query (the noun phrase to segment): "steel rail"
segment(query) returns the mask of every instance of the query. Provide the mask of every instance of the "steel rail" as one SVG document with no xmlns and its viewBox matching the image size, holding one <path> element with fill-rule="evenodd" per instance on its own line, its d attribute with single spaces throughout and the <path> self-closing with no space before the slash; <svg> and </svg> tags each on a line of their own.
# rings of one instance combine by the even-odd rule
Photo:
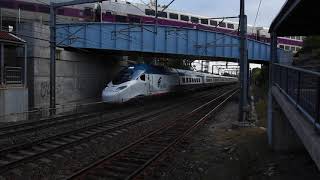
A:
<svg viewBox="0 0 320 180">
<path fill-rule="evenodd" d="M 111 161 L 118 156 L 127 152 L 131 149 L 133 148 L 140 143 L 144 142 L 154 135 L 158 134 L 160 132 L 164 132 L 168 130 L 176 125 L 179 125 L 179 121 L 175 121 L 175 122 L 168 124 L 165 126 L 157 130 L 152 132 L 147 135 L 128 145 L 115 152 L 100 160 L 81 170 L 66 179 L 85 179 L 85 177 L 83 177 L 93 169 L 98 168 L 106 162 L 110 162 Z M 180 119 L 185 120 L 187 117 L 196 114 L 204 108 L 206 108 L 214 102 L 231 93 L 234 92 L 232 95 L 234 95 L 237 88 L 223 94 L 220 96 L 198 107 L 191 112 L 184 116 L 178 119 Z M 129 179 L 131 178 L 143 169 L 154 160 L 155 156 L 144 164 L 146 165 L 138 169 L 132 174 L 127 177 Z M 214 111 L 219 107 L 222 105 L 217 105 L 214 109 L 209 111 L 205 116 L 200 119 L 202 121 L 208 117 Z M 200 124 L 199 120 L 197 124 L 196 122 L 192 127 L 196 127 Z M 191 131 L 184 131 L 187 133 L 187 134 Z M 223 103 L 227 101 L 225 100 L 224 99 Z M 165 152 L 165 150 L 164 150 L 160 152 Z M 158 158 L 158 155 L 163 154 L 161 153 L 157 155 Z M 155 136 L 158 137 L 162 137 L 160 136 Z M 147 146 L 146 144 L 143 145 Z M 178 141 L 173 141 L 176 142 Z"/>
<path fill-rule="evenodd" d="M 11 138 L 16 135 L 24 133 L 33 132 L 37 130 L 39 130 L 49 128 L 53 126 L 64 125 L 64 124 L 73 123 L 74 121 L 78 121 L 82 119 L 89 118 L 94 118 L 100 116 L 102 116 L 109 111 L 107 110 L 108 111 L 95 112 L 88 114 L 85 112 L 56 117 L 40 120 L 28 122 L 17 124 L 1 127 L 0 128 L 0 139 L 6 138 L 9 137 Z"/>
<path fill-rule="evenodd" d="M 15 155 L 17 157 L 12 160 L 7 162 L 3 160 L 1 161 L 2 165 L 0 165 L 0 174 L 12 168 L 17 166 L 22 163 L 24 163 L 42 156 L 48 154 L 52 153 L 65 148 L 86 142 L 91 139 L 111 133 L 120 129 L 128 128 L 130 126 L 144 121 L 148 121 L 148 118 L 153 118 L 157 115 L 161 115 L 161 114 L 169 109 L 173 109 L 173 107 L 181 107 L 182 104 L 186 104 L 187 102 L 183 103 L 179 103 L 172 106 L 168 106 L 162 109 L 137 118 L 133 118 L 128 120 L 123 120 L 124 122 L 119 124 L 119 119 L 113 121 L 113 126 L 109 121 L 94 125 L 91 127 L 87 127 L 68 132 L 47 138 L 39 140 L 34 142 L 7 148 L 0 151 L 1 157 L 7 157 L 11 155 Z M 31 150 L 36 147 L 42 149 L 40 152 L 35 152 Z M 188 102 L 194 101 L 191 98 Z M 105 126 L 103 127 L 103 123 Z M 199 98 L 202 99 L 203 97 Z M 220 90 L 223 91 L 223 89 Z"/>
</svg>

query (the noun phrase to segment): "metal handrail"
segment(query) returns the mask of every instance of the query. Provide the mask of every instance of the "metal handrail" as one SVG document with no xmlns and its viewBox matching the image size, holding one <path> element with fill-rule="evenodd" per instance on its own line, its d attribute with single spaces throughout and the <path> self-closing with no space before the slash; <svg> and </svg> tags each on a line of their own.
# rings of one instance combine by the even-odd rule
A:
<svg viewBox="0 0 320 180">
<path fill-rule="evenodd" d="M 289 99 L 306 117 L 308 119 L 313 123 L 316 130 L 320 133 L 320 73 L 304 69 L 286 65 L 274 63 L 273 69 L 274 77 L 272 83 L 280 89 L 282 93 L 286 95 Z"/>
<path fill-rule="evenodd" d="M 320 73 L 318 72 L 313 71 L 305 69 L 292 66 L 282 64 L 274 63 L 272 64 L 278 66 L 279 66 L 290 69 L 306 73 L 311 74 L 317 76 L 319 76 L 320 78 Z"/>
</svg>

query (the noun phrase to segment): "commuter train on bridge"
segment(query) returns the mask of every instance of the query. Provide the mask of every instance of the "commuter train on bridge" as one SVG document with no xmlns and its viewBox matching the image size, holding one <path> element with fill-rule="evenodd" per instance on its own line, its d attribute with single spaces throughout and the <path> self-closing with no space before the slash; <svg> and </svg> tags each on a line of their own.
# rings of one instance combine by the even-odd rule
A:
<svg viewBox="0 0 320 180">
<path fill-rule="evenodd" d="M 156 14 L 154 3 L 132 3 L 122 0 L 109 0 L 102 2 L 102 5 L 97 6 L 97 4 L 87 4 L 57 8 L 57 14 L 59 15 L 58 22 L 94 21 L 113 22 L 117 22 L 137 24 L 152 24 L 156 23 L 160 25 L 164 25 L 181 28 L 191 28 L 233 34 L 237 34 L 238 26 L 238 22 L 223 20 L 210 19 L 210 17 L 202 16 L 173 10 L 164 6 L 159 6 Z M 11 16 L 14 21 L 18 18 L 15 17 L 20 13 L 12 13 L 12 9 L 21 10 L 29 13 L 22 13 L 23 17 L 19 17 L 19 21 L 34 19 L 43 22 L 48 22 L 49 6 L 50 0 L 0 0 L 0 7 L 2 11 L 2 16 Z M 279 47 L 288 50 L 295 52 L 299 50 L 303 44 L 301 36 L 291 36 L 289 37 L 279 37 L 278 40 Z M 270 35 L 268 32 L 268 28 L 249 26 L 248 27 L 248 38 L 254 39 L 265 42 L 270 42 Z M 56 0 L 56 2 L 70 1 L 68 0 Z M 158 20 L 155 22 L 155 15 L 157 14 Z M 5 8 L 9 10 L 7 14 Z"/>
<path fill-rule="evenodd" d="M 238 78 L 225 76 L 216 75 L 205 73 L 187 70 L 176 69 L 160 66 L 141 64 L 132 65 L 120 71 L 118 75 L 109 83 L 102 93 L 102 99 L 104 102 L 115 103 L 121 103 L 125 102 L 142 97 L 158 95 L 173 92 L 194 90 L 206 87 L 211 87 L 219 85 L 235 83 L 238 82 Z"/>
</svg>

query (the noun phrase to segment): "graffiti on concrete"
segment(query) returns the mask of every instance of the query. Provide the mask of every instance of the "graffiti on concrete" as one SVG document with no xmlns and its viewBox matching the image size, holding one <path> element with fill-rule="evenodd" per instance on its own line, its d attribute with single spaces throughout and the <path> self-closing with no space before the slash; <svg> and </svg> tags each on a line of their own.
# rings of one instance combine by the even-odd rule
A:
<svg viewBox="0 0 320 180">
<path fill-rule="evenodd" d="M 50 82 L 41 82 L 40 87 L 40 94 L 41 98 L 48 98 L 50 95 Z M 62 85 L 59 83 L 57 83 L 56 86 L 56 94 L 59 94 L 60 93 L 62 89 Z"/>
</svg>

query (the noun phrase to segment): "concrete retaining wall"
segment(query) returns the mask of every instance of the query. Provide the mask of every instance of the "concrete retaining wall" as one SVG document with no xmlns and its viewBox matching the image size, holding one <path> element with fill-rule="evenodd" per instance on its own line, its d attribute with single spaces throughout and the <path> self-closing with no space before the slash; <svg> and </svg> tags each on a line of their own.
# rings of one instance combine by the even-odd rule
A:
<svg viewBox="0 0 320 180">
<path fill-rule="evenodd" d="M 19 113 L 24 112 L 28 110 L 28 89 L 27 89 L 23 87 L 12 87 L 8 88 L 0 88 L 0 122 L 4 122 L 15 121 L 23 120 L 27 117 L 24 116 L 27 114 L 21 114 L 17 115 L 14 113 Z M 9 115 L 7 116 L 2 116 L 4 115 Z"/>
<path fill-rule="evenodd" d="M 103 88 L 119 69 L 120 65 L 119 57 L 104 56 L 103 54 L 99 53 L 83 51 L 69 51 L 62 49 L 58 49 L 56 55 L 57 59 L 56 66 L 56 100 L 57 104 L 64 104 L 82 101 L 92 98 L 99 98 Z M 19 25 L 19 31 L 28 44 L 28 76 L 29 98 L 30 107 L 44 107 L 49 105 L 49 101 L 50 83 L 49 79 L 50 67 L 50 59 L 49 36 L 50 34 L 48 26 L 37 23 L 23 23 Z"/>
</svg>

